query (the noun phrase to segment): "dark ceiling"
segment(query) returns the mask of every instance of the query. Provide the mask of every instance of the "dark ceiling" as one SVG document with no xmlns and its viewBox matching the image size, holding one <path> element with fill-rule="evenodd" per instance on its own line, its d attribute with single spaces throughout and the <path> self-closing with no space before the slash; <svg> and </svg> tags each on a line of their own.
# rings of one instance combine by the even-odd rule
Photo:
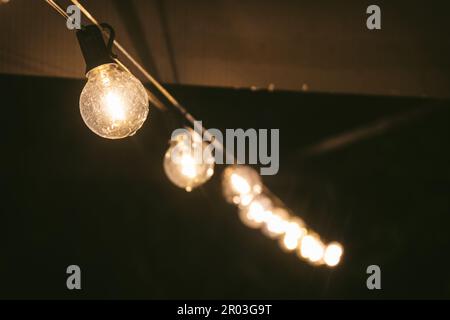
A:
<svg viewBox="0 0 450 320">
<path fill-rule="evenodd" d="M 252 87 L 329 92 L 414 96 L 450 97 L 450 67 L 449 63 L 450 49 L 447 1 L 376 1 L 382 10 L 382 30 L 370 31 L 366 28 L 366 9 L 373 1 L 357 0 L 344 1 L 202 0 L 189 1 L 181 0 L 98 0 L 94 1 L 81 1 L 99 20 L 108 22 L 116 28 L 118 40 L 163 82 L 221 87 Z M 65 26 L 65 22 L 44 1 L 13 0 L 0 7 L 0 73 L 27 74 L 78 78 L 83 77 L 84 65 L 74 36 Z M 69 0 L 59 0 L 60 5 L 68 6 Z"/>
</svg>

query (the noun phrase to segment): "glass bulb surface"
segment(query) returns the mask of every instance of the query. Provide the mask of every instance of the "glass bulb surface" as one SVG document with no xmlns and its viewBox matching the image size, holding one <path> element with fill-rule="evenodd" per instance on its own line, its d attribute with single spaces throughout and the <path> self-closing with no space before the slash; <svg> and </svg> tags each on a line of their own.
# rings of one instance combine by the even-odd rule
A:
<svg viewBox="0 0 450 320">
<path fill-rule="evenodd" d="M 262 182 L 260 176 L 255 170 L 248 166 L 238 165 L 226 167 L 223 174 L 222 181 L 223 192 L 227 201 L 234 204 L 242 206 L 246 206 L 250 204 L 253 198 L 261 193 L 263 188 Z"/>
<path fill-rule="evenodd" d="M 102 137 L 110 139 L 119 139 L 134 135 L 138 129 L 140 129 L 147 117 L 149 110 L 149 105 L 147 93 L 141 82 L 129 72 L 120 68 L 117 64 L 112 63 L 99 66 L 89 71 L 87 75 L 88 81 L 82 91 L 80 98 L 80 112 L 85 123 L 93 132 Z"/>
<path fill-rule="evenodd" d="M 202 141 L 201 137 L 194 130 L 190 130 L 183 134 L 177 135 L 175 139 L 165 154 L 163 164 L 165 172 L 171 182 L 189 192 L 194 188 L 206 182 L 214 174 L 214 158 L 211 149 L 207 148 L 208 144 Z"/>
</svg>

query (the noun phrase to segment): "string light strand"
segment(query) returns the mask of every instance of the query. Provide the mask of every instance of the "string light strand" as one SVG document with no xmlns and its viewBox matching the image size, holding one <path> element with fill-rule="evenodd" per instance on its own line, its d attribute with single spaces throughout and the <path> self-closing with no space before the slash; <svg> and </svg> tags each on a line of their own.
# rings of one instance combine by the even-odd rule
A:
<svg viewBox="0 0 450 320">
<path fill-rule="evenodd" d="M 255 187 L 245 177 L 241 177 L 235 173 L 231 173 L 231 180 L 227 181 L 225 177 L 227 170 L 232 172 L 236 168 L 247 170 L 253 170 L 245 166 L 233 166 L 224 171 L 224 192 L 229 188 L 238 187 L 231 202 L 238 206 L 241 218 L 247 226 L 262 228 L 265 233 L 272 238 L 278 238 L 283 248 L 288 251 L 296 251 L 299 257 L 306 260 L 315 265 L 326 265 L 332 268 L 339 263 L 343 250 L 341 245 L 335 242 L 325 245 L 316 234 L 299 219 L 289 213 L 282 201 L 277 197 L 261 182 Z M 213 135 L 198 122 L 192 114 L 180 103 L 114 38 L 113 45 L 170 103 L 182 116 L 196 128 L 200 129 L 202 134 L 219 150 L 228 152 L 219 140 L 215 139 Z M 105 35 L 109 35 L 95 17 L 77 0 L 71 0 L 87 18 L 93 24 Z M 53 0 L 45 0 L 54 10 L 67 20 L 70 16 Z M 164 104 L 149 90 L 145 87 L 149 100 L 159 108 L 165 110 Z M 131 73 L 129 69 L 117 58 L 112 59 L 125 70 Z M 192 188 L 188 184 L 185 188 Z M 234 200 L 238 197 L 239 201 Z M 235 159 L 234 155 L 230 156 Z"/>
</svg>

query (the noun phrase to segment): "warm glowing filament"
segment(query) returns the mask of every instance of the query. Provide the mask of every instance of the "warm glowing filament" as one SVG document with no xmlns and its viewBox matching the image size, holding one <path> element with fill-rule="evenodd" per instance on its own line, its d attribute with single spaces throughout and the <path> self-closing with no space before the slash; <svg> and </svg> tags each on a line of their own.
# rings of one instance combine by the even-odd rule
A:
<svg viewBox="0 0 450 320">
<path fill-rule="evenodd" d="M 192 179 L 196 177 L 198 173 L 197 172 L 195 159 L 189 155 L 183 155 L 181 159 L 181 173 L 185 176 Z"/>
<path fill-rule="evenodd" d="M 110 117 L 113 121 L 119 120 L 119 121 L 127 119 L 126 118 L 126 116 L 123 104 L 121 99 L 117 94 L 113 92 L 108 92 L 105 98 L 106 100 L 106 105 L 107 111 Z"/>
</svg>

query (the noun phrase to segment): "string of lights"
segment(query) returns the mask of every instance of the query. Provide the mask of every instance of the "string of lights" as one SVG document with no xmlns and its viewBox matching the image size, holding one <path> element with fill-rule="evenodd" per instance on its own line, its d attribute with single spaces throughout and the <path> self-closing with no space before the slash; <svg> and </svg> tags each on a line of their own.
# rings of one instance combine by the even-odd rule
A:
<svg viewBox="0 0 450 320">
<path fill-rule="evenodd" d="M 100 22 L 83 6 L 76 0 L 71 0 L 92 24 L 83 27 L 76 33 L 86 64 L 86 75 L 88 80 L 80 95 L 80 111 L 85 124 L 96 134 L 104 138 L 119 139 L 134 135 L 141 128 L 147 117 L 149 110 L 149 101 L 164 110 L 164 106 L 130 71 L 119 59 L 112 54 L 112 47 L 116 48 L 165 98 L 181 115 L 205 136 L 217 150 L 227 151 L 221 142 L 202 126 L 198 127 L 198 123 L 194 116 L 165 89 L 115 38 L 113 29 L 106 24 Z M 296 252 L 298 256 L 314 265 L 324 265 L 333 267 L 339 264 L 344 248 L 337 242 L 326 243 L 298 217 L 290 212 L 282 202 L 262 183 L 261 176 L 251 167 L 240 164 L 228 166 L 224 171 L 222 177 L 222 186 L 225 199 L 238 208 L 239 216 L 243 223 L 250 228 L 259 229 L 270 238 L 278 240 L 284 251 Z M 164 157 L 164 169 L 170 181 L 188 192 L 203 184 L 212 177 L 214 170 L 214 158 L 211 153 L 203 153 L 206 144 L 197 131 L 190 128 L 175 137 Z M 65 19 L 69 18 L 65 10 L 53 0 L 44 0 Z M 202 161 L 197 161 L 195 154 L 202 153 Z M 109 40 L 105 45 L 104 37 Z"/>
</svg>

